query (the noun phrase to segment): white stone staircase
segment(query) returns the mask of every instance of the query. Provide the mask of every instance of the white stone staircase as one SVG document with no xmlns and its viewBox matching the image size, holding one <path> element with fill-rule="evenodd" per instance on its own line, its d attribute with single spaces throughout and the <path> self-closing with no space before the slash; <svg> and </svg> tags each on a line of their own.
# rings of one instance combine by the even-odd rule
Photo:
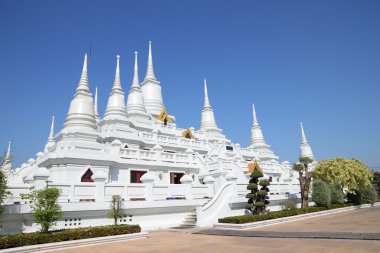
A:
<svg viewBox="0 0 380 253">
<path fill-rule="evenodd" d="M 187 228 L 194 228 L 196 225 L 197 220 L 197 216 L 195 211 L 192 212 L 185 217 L 183 221 L 180 225 L 180 227 Z"/>
</svg>

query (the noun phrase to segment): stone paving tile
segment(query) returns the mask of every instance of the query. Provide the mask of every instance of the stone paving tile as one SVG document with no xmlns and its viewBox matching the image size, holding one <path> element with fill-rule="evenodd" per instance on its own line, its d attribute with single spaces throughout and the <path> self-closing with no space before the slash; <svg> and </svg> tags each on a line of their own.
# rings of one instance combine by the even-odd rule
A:
<svg viewBox="0 0 380 253">
<path fill-rule="evenodd" d="M 296 221 L 292 221 L 280 224 L 273 225 L 254 228 L 251 230 L 270 231 L 285 231 L 308 232 L 347 232 L 380 233 L 380 206 L 361 209 L 334 214 Z"/>
<path fill-rule="evenodd" d="M 274 231 L 261 231 L 243 230 L 221 229 L 208 229 L 200 231 L 193 233 L 196 234 L 212 235 L 227 236 L 252 237 L 278 238 L 299 238 L 322 239 L 339 239 L 362 240 L 380 240 L 380 233 L 363 233 L 341 232 L 294 232 L 284 231 L 280 232 Z"/>
<path fill-rule="evenodd" d="M 103 244 L 73 248 L 63 250 L 49 251 L 51 253 L 148 253 L 169 253 L 173 252 L 188 253 L 249 253 L 255 252 L 266 253 L 352 253 L 380 253 L 380 241 L 370 240 L 324 239 L 273 238 L 242 237 L 232 236 L 222 236 L 191 234 L 191 232 L 197 230 L 182 230 L 161 231 L 151 232 L 148 239 Z M 256 229 L 281 232 L 282 231 L 335 232 L 380 233 L 380 208 L 376 207 L 320 217 L 305 220 L 258 228 Z"/>
</svg>

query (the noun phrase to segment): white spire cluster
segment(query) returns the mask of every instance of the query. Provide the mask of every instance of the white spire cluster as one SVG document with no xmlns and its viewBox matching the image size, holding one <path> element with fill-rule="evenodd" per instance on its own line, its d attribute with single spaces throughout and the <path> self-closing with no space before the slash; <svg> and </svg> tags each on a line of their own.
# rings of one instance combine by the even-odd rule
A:
<svg viewBox="0 0 380 253">
<path fill-rule="evenodd" d="M 301 132 L 301 138 L 300 153 L 300 157 L 306 157 L 310 158 L 314 160 L 313 152 L 312 151 L 311 147 L 308 142 L 306 138 L 305 132 L 304 131 L 303 124 L 304 123 L 300 122 Z"/>
</svg>

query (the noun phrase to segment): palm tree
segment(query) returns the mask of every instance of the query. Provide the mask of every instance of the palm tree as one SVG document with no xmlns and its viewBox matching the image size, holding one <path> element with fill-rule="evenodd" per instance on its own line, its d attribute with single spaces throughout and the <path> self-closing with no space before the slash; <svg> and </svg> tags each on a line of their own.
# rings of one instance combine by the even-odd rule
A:
<svg viewBox="0 0 380 253">
<path fill-rule="evenodd" d="M 308 165 L 313 162 L 313 159 L 312 159 L 308 157 L 299 157 L 299 162 L 293 165 L 293 170 L 297 171 L 299 174 L 300 189 L 301 197 L 301 207 L 308 207 L 308 195 L 309 195 L 312 176 L 309 172 L 308 169 Z"/>
</svg>

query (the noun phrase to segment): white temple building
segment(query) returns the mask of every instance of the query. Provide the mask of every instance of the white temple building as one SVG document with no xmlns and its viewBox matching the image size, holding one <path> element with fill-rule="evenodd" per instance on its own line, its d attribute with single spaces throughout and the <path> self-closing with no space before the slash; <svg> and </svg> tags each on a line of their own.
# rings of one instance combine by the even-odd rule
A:
<svg viewBox="0 0 380 253">
<path fill-rule="evenodd" d="M 2 220 L 3 228 L 1 233 L 29 232 L 39 229 L 33 220 L 29 203 L 21 198 L 20 194 L 28 192 L 31 187 L 38 189 L 53 187 L 60 189 L 61 194 L 59 201 L 65 216 L 57 222 L 55 228 L 70 228 L 112 224 L 113 220 L 107 216 L 112 196 L 119 195 L 123 197 L 126 216 L 119 220 L 123 224 L 139 224 L 144 230 L 148 230 L 181 226 L 212 226 L 218 218 L 245 213 L 247 186 L 252 165 L 256 162 L 262 168 L 266 178 L 271 181 L 270 204 L 269 209 L 276 210 L 280 201 L 286 199 L 299 199 L 299 191 L 298 175 L 292 173 L 292 165 L 288 162 L 279 163 L 278 158 L 266 143 L 253 105 L 253 120 L 250 145 L 245 148 L 229 140 L 218 126 L 209 95 L 212 99 L 212 90 L 208 90 L 204 79 L 204 104 L 201 113 L 201 124 L 199 129 L 189 128 L 183 129 L 176 126 L 175 117 L 169 114 L 163 100 L 161 84 L 154 73 L 151 41 L 149 44 L 148 64 L 145 79 L 140 83 L 138 76 L 138 55 L 135 51 L 134 77 L 129 87 L 122 85 L 119 64 L 120 56 L 116 57 L 115 79 L 110 91 L 104 116 L 99 115 L 97 101 L 97 88 L 93 98 L 88 81 L 87 55 L 85 55 L 81 76 L 62 129 L 56 132 L 53 117 L 47 143 L 36 155 L 18 168 L 11 168 L 11 142 L 2 169 L 7 178 L 9 190 L 13 193 L 7 200 L 6 209 Z M 308 143 L 301 122 L 301 156 L 314 157 L 311 148 Z"/>
</svg>

